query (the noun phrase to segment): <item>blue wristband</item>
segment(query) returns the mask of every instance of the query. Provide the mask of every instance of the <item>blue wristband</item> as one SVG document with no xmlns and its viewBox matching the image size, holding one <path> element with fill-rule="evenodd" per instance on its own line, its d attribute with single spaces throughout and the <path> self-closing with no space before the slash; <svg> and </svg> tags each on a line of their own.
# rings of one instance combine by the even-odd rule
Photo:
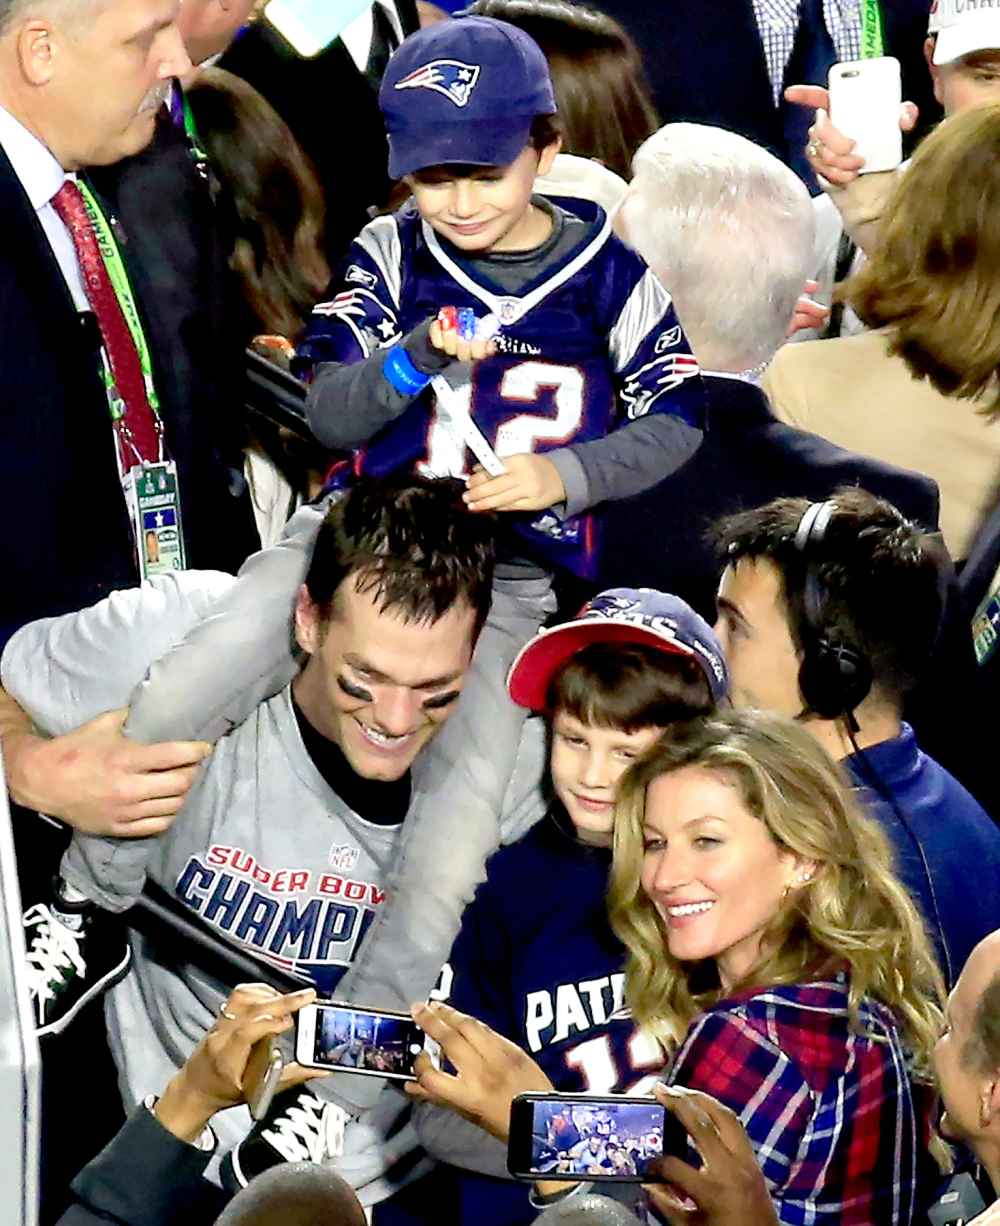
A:
<svg viewBox="0 0 1000 1226">
<path fill-rule="evenodd" d="M 420 371 L 416 368 L 402 344 L 397 344 L 388 350 L 383 365 L 383 374 L 390 384 L 401 394 L 413 396 L 421 392 L 431 382 L 431 376 Z"/>
</svg>

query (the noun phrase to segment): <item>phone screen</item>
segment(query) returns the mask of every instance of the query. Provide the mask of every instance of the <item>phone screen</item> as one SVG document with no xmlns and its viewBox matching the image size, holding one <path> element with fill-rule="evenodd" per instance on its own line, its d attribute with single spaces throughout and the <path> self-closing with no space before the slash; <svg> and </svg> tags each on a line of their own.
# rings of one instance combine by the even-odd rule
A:
<svg viewBox="0 0 1000 1226">
<path fill-rule="evenodd" d="M 424 1035 L 411 1018 L 335 1005 L 316 1005 L 316 1020 L 310 1064 L 320 1067 L 370 1073 L 397 1078 L 413 1079 L 413 1065 L 415 1058 L 424 1048 Z"/>
<path fill-rule="evenodd" d="M 515 1101 L 508 1160 L 510 1172 L 523 1178 L 568 1179 L 611 1179 L 640 1181 L 646 1178 L 650 1161 L 666 1152 L 682 1153 L 687 1138 L 683 1126 L 654 1099 L 596 1098 L 589 1096 L 555 1096 L 521 1096 Z"/>
<path fill-rule="evenodd" d="M 317 55 L 334 41 L 349 25 L 372 5 L 372 0 L 269 0 L 264 10 L 265 17 L 272 26 L 279 31 L 300 55 L 310 57 Z"/>
</svg>

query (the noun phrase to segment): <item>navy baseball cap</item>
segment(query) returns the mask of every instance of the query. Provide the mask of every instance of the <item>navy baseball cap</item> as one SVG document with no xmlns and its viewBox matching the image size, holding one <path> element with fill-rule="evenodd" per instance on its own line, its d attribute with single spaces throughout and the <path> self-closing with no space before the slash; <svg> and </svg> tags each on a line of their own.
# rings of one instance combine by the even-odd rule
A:
<svg viewBox="0 0 1000 1226">
<path fill-rule="evenodd" d="M 536 711 L 546 711 L 550 684 L 557 671 L 583 648 L 595 642 L 640 644 L 666 653 L 687 656 L 698 663 L 707 679 L 713 701 L 718 704 L 728 692 L 728 671 L 720 643 L 708 623 L 679 597 L 648 588 L 617 588 L 602 592 L 586 605 L 574 620 L 540 631 L 518 654 L 508 676 L 508 691 L 515 702 Z"/>
<path fill-rule="evenodd" d="M 432 166 L 450 164 L 506 166 L 516 159 L 528 144 L 533 118 L 557 112 L 547 62 L 536 42 L 518 27 L 492 18 L 469 16 L 438 22 L 407 37 L 389 61 L 378 96 L 389 139 L 389 173 L 393 180 Z"/>
</svg>

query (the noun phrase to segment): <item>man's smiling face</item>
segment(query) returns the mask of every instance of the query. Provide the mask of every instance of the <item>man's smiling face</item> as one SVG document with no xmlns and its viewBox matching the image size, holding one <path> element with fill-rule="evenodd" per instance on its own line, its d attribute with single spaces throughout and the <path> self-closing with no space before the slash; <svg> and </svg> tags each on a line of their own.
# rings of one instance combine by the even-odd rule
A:
<svg viewBox="0 0 1000 1226">
<path fill-rule="evenodd" d="M 476 616 L 470 604 L 459 602 L 435 622 L 406 620 L 401 609 L 382 610 L 377 591 L 358 592 L 355 574 L 347 576 L 335 595 L 329 619 L 324 620 L 303 587 L 296 608 L 296 639 L 311 658 L 293 684 L 294 697 L 311 725 L 341 748 L 352 769 L 363 778 L 388 781 L 401 778 L 455 707 L 473 652 Z"/>
</svg>

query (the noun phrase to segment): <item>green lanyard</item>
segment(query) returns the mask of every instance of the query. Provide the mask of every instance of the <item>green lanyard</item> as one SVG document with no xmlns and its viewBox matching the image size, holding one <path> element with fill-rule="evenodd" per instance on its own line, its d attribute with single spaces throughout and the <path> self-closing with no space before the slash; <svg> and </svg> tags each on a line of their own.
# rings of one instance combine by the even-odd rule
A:
<svg viewBox="0 0 1000 1226">
<path fill-rule="evenodd" d="M 136 302 L 118 246 L 111 228 L 88 185 L 81 179 L 76 182 L 83 197 L 97 239 L 99 250 L 121 310 L 137 351 L 148 400 L 159 429 L 160 421 L 159 404 L 153 382 L 151 357 Z M 112 418 L 117 421 L 124 416 L 124 405 L 114 385 L 113 376 L 106 359 L 104 365 L 105 383 L 108 391 Z"/>
<path fill-rule="evenodd" d="M 865 59 L 884 56 L 884 42 L 881 11 L 879 0 L 861 0 L 862 16 L 861 57 Z"/>
<path fill-rule="evenodd" d="M 207 178 L 210 161 L 201 141 L 190 104 L 186 94 L 182 92 L 181 99 L 184 129 L 190 153 L 195 164 L 202 176 Z"/>
</svg>

